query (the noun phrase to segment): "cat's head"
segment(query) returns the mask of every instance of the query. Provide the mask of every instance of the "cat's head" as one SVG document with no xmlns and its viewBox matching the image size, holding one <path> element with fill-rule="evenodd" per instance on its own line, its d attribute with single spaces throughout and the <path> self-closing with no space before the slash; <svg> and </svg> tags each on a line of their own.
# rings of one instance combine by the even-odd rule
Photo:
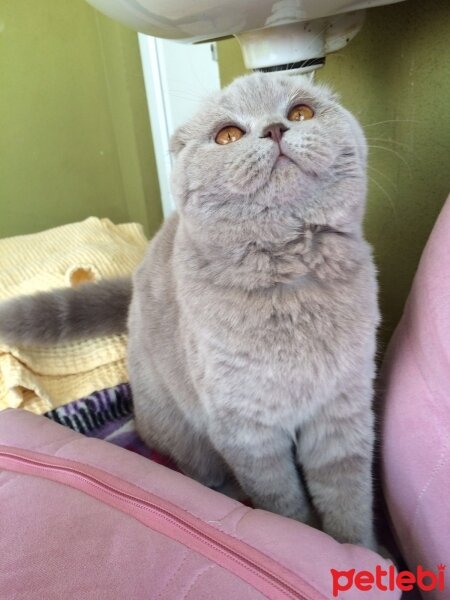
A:
<svg viewBox="0 0 450 600">
<path fill-rule="evenodd" d="M 283 74 L 257 74 L 241 77 L 206 101 L 196 115 L 173 135 L 171 148 L 175 158 L 172 186 L 179 210 L 187 221 L 201 227 L 226 229 L 226 223 L 236 229 L 230 237 L 239 238 L 239 224 L 244 227 L 243 239 L 254 236 L 282 238 L 306 222 L 359 231 L 364 209 L 366 181 L 366 143 L 361 129 L 354 117 L 342 107 L 328 89 L 311 83 L 303 77 Z"/>
</svg>

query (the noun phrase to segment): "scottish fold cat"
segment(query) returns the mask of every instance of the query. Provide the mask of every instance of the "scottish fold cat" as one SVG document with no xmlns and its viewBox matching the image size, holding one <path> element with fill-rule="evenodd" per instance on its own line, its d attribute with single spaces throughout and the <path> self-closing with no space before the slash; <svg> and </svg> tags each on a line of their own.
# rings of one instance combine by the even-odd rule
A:
<svg viewBox="0 0 450 600">
<path fill-rule="evenodd" d="M 356 120 L 329 91 L 300 77 L 282 74 L 253 74 L 237 80 L 204 103 L 196 116 L 178 130 L 172 140 L 174 163 L 172 186 L 178 208 L 150 243 L 145 258 L 133 276 L 132 291 L 128 280 L 104 282 L 7 302 L 0 310 L 0 335 L 17 343 L 52 342 L 125 329 L 128 311 L 129 350 L 128 363 L 138 431 L 147 444 L 173 457 L 184 472 L 207 485 L 218 487 L 232 474 L 256 506 L 308 523 L 318 516 L 322 529 L 339 540 L 375 548 L 372 520 L 372 457 L 374 438 L 372 395 L 376 328 L 379 320 L 376 278 L 370 247 L 363 238 L 362 226 L 366 192 L 366 141 Z"/>
</svg>

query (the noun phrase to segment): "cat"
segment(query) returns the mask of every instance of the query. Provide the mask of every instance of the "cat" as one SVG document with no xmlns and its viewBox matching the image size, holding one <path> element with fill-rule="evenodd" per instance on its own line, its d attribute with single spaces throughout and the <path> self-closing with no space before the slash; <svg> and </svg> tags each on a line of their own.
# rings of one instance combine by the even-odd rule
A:
<svg viewBox="0 0 450 600">
<path fill-rule="evenodd" d="M 365 209 L 367 145 L 360 125 L 328 89 L 294 75 L 257 73 L 242 77 L 205 101 L 198 113 L 175 133 L 170 146 L 174 157 L 172 188 L 178 209 L 166 221 L 151 243 L 132 280 L 106 281 L 10 301 L 0 307 L 0 337 L 20 343 L 53 342 L 124 330 L 129 305 L 128 325 L 129 339 L 128 362 L 137 430 L 147 444 L 172 457 L 184 473 L 211 487 L 218 487 L 232 474 L 255 506 L 311 524 L 318 515 L 322 529 L 337 540 L 376 548 L 373 526 L 372 458 L 374 441 L 374 419 L 372 405 L 376 332 L 379 321 L 376 275 L 371 249 L 363 237 L 362 224 Z"/>
</svg>

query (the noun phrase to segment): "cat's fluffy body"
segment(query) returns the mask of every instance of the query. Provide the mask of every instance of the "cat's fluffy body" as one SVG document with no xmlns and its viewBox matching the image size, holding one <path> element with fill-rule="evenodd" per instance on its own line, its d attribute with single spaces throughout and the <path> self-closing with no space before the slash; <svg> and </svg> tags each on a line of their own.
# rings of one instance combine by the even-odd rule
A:
<svg viewBox="0 0 450 600">
<path fill-rule="evenodd" d="M 148 444 L 172 456 L 186 473 L 207 484 L 219 486 L 231 471 L 256 506 L 304 521 L 313 519 L 308 492 L 325 531 L 339 540 L 373 547 L 371 466 L 373 445 L 372 381 L 374 374 L 375 333 L 379 318 L 376 296 L 376 279 L 371 252 L 361 233 L 366 191 L 366 145 L 359 125 L 328 91 L 295 76 L 255 74 L 238 80 L 204 104 L 201 111 L 174 135 L 172 148 L 176 158 L 173 174 L 173 190 L 178 207 L 153 240 L 133 279 L 133 294 L 129 316 L 129 369 L 138 431 Z M 213 141 L 218 130 L 226 125 L 237 124 L 246 133 L 239 141 L 222 146 Z M 291 123 L 287 118 L 289 108 L 303 102 L 316 112 L 311 120 Z M 273 122 L 287 127 L 280 143 L 262 133 Z M 307 494 L 296 466 L 302 467 Z M 288 158 L 279 158 L 280 149 Z"/>
<path fill-rule="evenodd" d="M 177 155 L 172 184 L 180 213 L 170 218 L 154 240 L 134 278 L 134 291 L 129 320 L 130 339 L 129 366 L 139 432 L 146 440 L 172 455 L 186 472 L 207 483 L 220 483 L 226 471 L 223 458 L 257 506 L 302 520 L 310 519 L 310 509 L 293 460 L 293 446 L 325 530 L 338 539 L 373 546 L 371 465 L 373 441 L 372 390 L 376 328 L 378 321 L 375 275 L 370 250 L 362 237 L 361 224 L 365 200 L 365 142 L 357 122 L 324 90 L 291 76 L 254 75 L 241 79 L 207 103 L 197 117 L 177 133 L 172 146 Z M 228 123 L 238 124 L 247 135 L 224 147 L 214 144 L 215 132 Z M 261 137 L 266 126 L 278 122 L 289 128 L 283 135 L 281 149 L 294 162 L 278 161 L 279 147 L 272 139 Z M 313 120 L 293 123 L 285 119 L 290 105 L 306 103 L 316 111 Z"/>
</svg>

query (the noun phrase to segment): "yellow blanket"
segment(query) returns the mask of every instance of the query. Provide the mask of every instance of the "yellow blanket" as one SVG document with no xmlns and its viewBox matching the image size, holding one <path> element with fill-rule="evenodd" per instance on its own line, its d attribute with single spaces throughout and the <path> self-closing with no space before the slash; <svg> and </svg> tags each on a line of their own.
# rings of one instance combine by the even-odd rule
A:
<svg viewBox="0 0 450 600">
<path fill-rule="evenodd" d="M 39 233 L 0 240 L 0 301 L 22 294 L 26 294 L 77 284 L 81 282 L 130 274 L 143 257 L 147 242 L 140 225 L 134 224 L 115 225 L 109 220 L 92 217 L 82 222 L 63 226 Z M 127 381 L 126 362 L 126 336 L 121 335 L 94 339 L 51 347 L 20 348 L 8 346 L 0 341 L 0 410 L 9 407 L 21 407 L 40 414 L 100 389 Z"/>
</svg>

